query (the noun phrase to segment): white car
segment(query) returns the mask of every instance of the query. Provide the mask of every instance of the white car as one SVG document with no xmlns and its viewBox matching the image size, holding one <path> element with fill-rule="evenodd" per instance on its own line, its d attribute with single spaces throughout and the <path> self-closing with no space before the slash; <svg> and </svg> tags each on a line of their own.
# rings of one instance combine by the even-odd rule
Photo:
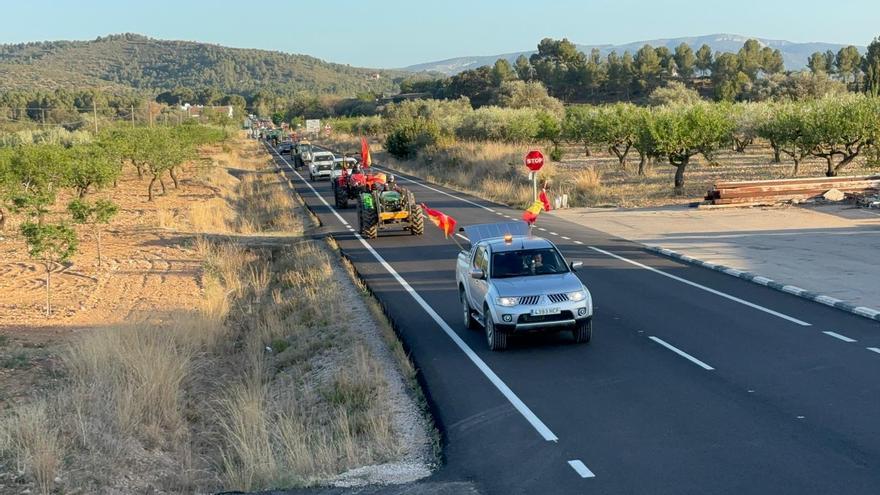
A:
<svg viewBox="0 0 880 495">
<path fill-rule="evenodd" d="M 310 180 L 314 181 L 320 178 L 330 178 L 334 164 L 335 157 L 333 153 L 328 151 L 316 151 L 312 153 L 312 159 L 309 165 L 309 172 Z"/>
<path fill-rule="evenodd" d="M 337 178 L 342 175 L 343 163 L 348 170 L 352 170 L 358 162 L 356 159 L 349 157 L 341 158 L 337 156 L 334 160 L 333 168 L 330 176 L 331 180 L 335 180 Z"/>
</svg>

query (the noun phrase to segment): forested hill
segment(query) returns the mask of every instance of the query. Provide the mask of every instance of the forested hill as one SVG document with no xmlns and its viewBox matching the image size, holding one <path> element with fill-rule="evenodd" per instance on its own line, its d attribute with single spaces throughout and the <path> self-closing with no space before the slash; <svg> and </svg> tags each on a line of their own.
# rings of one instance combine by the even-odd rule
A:
<svg viewBox="0 0 880 495">
<path fill-rule="evenodd" d="M 263 50 L 233 48 L 197 42 L 160 40 L 134 34 L 123 34 L 102 37 L 92 41 L 55 41 L 0 45 L 0 90 L 22 90 L 95 87 L 112 88 L 130 88 L 155 91 L 172 89 L 179 86 L 198 87 L 212 87 L 225 93 L 252 94 L 261 89 L 287 93 L 302 91 L 350 95 L 366 91 L 382 92 L 393 88 L 396 72 L 363 68 L 325 62 L 314 57 Z"/>
</svg>

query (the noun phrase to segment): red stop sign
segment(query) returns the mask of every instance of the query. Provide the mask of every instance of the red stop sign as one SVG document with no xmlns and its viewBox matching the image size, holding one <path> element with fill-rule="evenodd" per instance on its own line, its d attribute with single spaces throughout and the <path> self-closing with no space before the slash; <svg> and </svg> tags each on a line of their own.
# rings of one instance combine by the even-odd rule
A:
<svg viewBox="0 0 880 495">
<path fill-rule="evenodd" d="M 544 156 L 540 151 L 536 150 L 532 150 L 527 153 L 524 158 L 525 164 L 529 169 L 534 172 L 539 171 L 542 167 L 544 163 Z"/>
</svg>

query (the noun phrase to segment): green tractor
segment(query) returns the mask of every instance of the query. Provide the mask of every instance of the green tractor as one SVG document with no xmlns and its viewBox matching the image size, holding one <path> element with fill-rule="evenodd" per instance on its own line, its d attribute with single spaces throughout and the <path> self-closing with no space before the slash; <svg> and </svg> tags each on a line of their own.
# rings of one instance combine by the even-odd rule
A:
<svg viewBox="0 0 880 495">
<path fill-rule="evenodd" d="M 376 190 L 361 193 L 358 202 L 358 213 L 359 231 L 364 238 L 373 239 L 377 237 L 379 230 L 383 230 L 393 226 L 401 226 L 405 230 L 409 230 L 412 235 L 424 235 L 424 214 L 421 207 L 416 203 L 414 196 L 410 191 L 403 188 L 395 188 L 388 190 Z"/>
</svg>

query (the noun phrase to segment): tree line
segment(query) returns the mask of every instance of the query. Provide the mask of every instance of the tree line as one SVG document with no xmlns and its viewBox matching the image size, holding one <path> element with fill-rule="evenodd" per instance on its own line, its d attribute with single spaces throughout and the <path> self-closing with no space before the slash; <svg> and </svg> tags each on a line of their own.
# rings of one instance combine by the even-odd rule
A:
<svg viewBox="0 0 880 495">
<path fill-rule="evenodd" d="M 498 104 L 504 83 L 508 81 L 540 81 L 548 90 L 550 95 L 568 103 L 643 100 L 654 90 L 673 81 L 684 82 L 718 101 L 755 101 L 781 97 L 796 97 L 807 90 L 797 87 L 822 85 L 826 87 L 839 80 L 844 88 L 876 94 L 880 88 L 880 39 L 874 39 L 863 57 L 855 46 L 844 47 L 837 52 L 817 53 L 810 57 L 809 66 L 813 73 L 812 79 L 800 73 L 786 72 L 781 51 L 764 46 L 754 39 L 747 40 L 737 53 L 714 52 L 705 44 L 695 51 L 687 43 L 682 43 L 672 50 L 664 46 L 656 47 L 646 44 L 634 53 L 612 51 L 603 58 L 597 48 L 586 55 L 567 39 L 557 40 L 546 38 L 537 45 L 537 52 L 528 57 L 521 55 L 512 64 L 505 59 L 498 59 L 494 65 L 464 71 L 451 77 L 435 79 L 413 78 L 401 82 L 401 92 L 416 93 L 435 98 L 457 98 L 465 95 L 476 107 Z"/>
<path fill-rule="evenodd" d="M 53 267 L 70 259 L 77 250 L 78 241 L 75 230 L 70 226 L 71 222 L 90 225 L 96 234 L 100 264 L 100 225 L 108 222 L 116 214 L 117 206 L 105 199 L 92 199 L 96 192 L 115 185 L 125 166 L 133 166 L 141 178 L 150 178 L 146 190 L 148 201 L 154 200 L 154 183 L 158 182 L 165 193 L 164 174 L 178 187 L 178 169 L 185 162 L 194 158 L 199 146 L 224 139 L 227 134 L 221 129 L 189 123 L 171 127 L 118 127 L 106 129 L 89 142 L 70 145 L 40 144 L 0 147 L 0 230 L 10 213 L 21 216 L 20 232 L 26 242 L 30 256 L 44 264 L 46 271 L 47 301 L 46 312 L 50 314 L 51 272 Z M 68 192 L 72 199 L 66 206 L 67 218 L 51 214 L 61 192 Z"/>
<path fill-rule="evenodd" d="M 880 100 L 860 93 L 805 101 L 732 103 L 699 101 L 647 107 L 625 102 L 601 105 L 568 105 L 561 113 L 533 108 L 510 109 L 491 106 L 473 109 L 466 99 L 450 100 L 416 100 L 388 106 L 379 124 L 372 118 L 351 119 L 347 124 L 351 131 L 368 133 L 380 128 L 385 137 L 385 147 L 393 155 L 401 159 L 414 158 L 422 149 L 450 144 L 456 140 L 496 140 L 522 144 L 547 143 L 551 148 L 551 159 L 561 159 L 560 145 L 564 142 L 581 145 L 588 156 L 596 149 L 607 150 L 624 168 L 631 157 L 638 157 L 638 173 L 643 176 L 649 163 L 666 163 L 675 168 L 674 189 L 676 194 L 683 194 L 686 172 L 694 157 L 699 155 L 711 162 L 719 150 L 728 149 L 743 152 L 758 138 L 764 139 L 774 151 L 773 162 L 782 163 L 784 157 L 790 158 L 793 166 L 791 173 L 796 176 L 801 161 L 810 156 L 826 161 L 826 176 L 836 176 L 858 157 L 865 156 L 874 163 L 880 161 Z"/>
</svg>

